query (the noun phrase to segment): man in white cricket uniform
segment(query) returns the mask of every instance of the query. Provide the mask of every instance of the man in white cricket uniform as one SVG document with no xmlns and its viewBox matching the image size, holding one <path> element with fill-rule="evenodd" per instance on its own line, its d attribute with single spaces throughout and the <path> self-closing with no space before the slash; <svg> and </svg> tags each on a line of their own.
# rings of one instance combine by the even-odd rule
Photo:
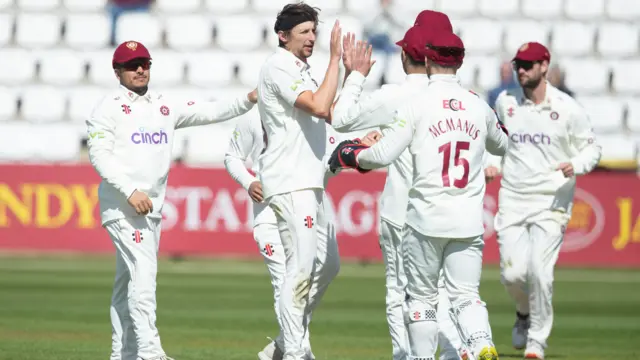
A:
<svg viewBox="0 0 640 360">
<path fill-rule="evenodd" d="M 322 195 L 324 184 L 326 142 L 327 136 L 325 121 L 330 115 L 330 109 L 337 90 L 341 52 L 341 31 L 337 21 L 331 33 L 330 61 L 323 83 L 319 86 L 311 76 L 307 59 L 312 55 L 318 18 L 318 11 L 305 3 L 286 5 L 278 15 L 274 28 L 279 38 L 280 45 L 266 61 L 260 72 L 258 90 L 258 106 L 266 140 L 265 149 L 258 159 L 259 174 L 264 200 L 276 215 L 280 236 L 286 257 L 286 272 L 280 295 L 280 314 L 285 360 L 301 360 L 305 358 L 304 338 L 308 328 L 308 318 L 305 314 L 312 305 L 309 300 L 309 294 L 314 282 L 315 261 L 318 251 L 318 229 L 327 226 L 318 211 L 323 208 Z"/>
<path fill-rule="evenodd" d="M 407 76 L 403 84 L 388 84 L 364 98 L 360 98 L 368 68 L 359 71 L 353 69 L 353 60 L 349 58 L 349 51 L 345 47 L 345 67 L 350 73 L 333 111 L 332 125 L 338 132 L 351 131 L 389 125 L 393 120 L 395 111 L 413 95 L 424 90 L 429 82 L 424 62 L 424 50 L 427 34 L 438 31 L 453 31 L 448 16 L 440 12 L 425 10 L 418 16 L 416 25 L 407 31 L 403 40 L 396 43 L 404 49 L 401 53 L 403 67 Z M 386 294 L 387 316 L 392 341 L 393 359 L 397 360 L 406 359 L 409 346 L 402 307 L 404 303 L 406 278 L 403 270 L 401 249 L 402 231 L 405 221 L 409 190 L 413 173 L 410 151 L 406 150 L 388 167 L 387 180 L 382 194 L 380 215 L 381 221 L 380 246 L 382 250 L 386 269 Z M 458 359 L 462 345 L 448 312 L 448 297 L 443 288 L 438 312 L 441 332 L 441 359 Z"/>
<path fill-rule="evenodd" d="M 523 90 L 508 90 L 501 93 L 496 102 L 497 114 L 510 131 L 508 150 L 494 172 L 502 170 L 501 188 L 499 194 L 499 209 L 495 222 L 501 257 L 502 282 L 516 303 L 517 318 L 513 330 L 513 345 L 518 349 L 525 348 L 525 358 L 543 359 L 548 337 L 551 331 L 553 321 L 552 292 L 554 268 L 561 247 L 565 229 L 570 218 L 577 176 L 590 172 L 598 164 L 601 154 L 601 148 L 596 142 L 588 116 L 580 105 L 568 95 L 551 86 L 545 79 L 550 59 L 549 51 L 542 44 L 531 42 L 523 45 L 512 60 Z"/>
<path fill-rule="evenodd" d="M 251 109 L 256 96 L 255 92 L 245 97 L 224 102 L 207 102 L 191 101 L 185 104 L 173 102 L 160 94 L 148 90 L 151 60 L 148 50 L 140 42 L 128 41 L 118 46 L 114 53 L 112 63 L 115 74 L 120 82 L 120 88 L 100 101 L 87 122 L 89 139 L 88 146 L 91 163 L 102 179 L 99 189 L 99 198 L 102 224 L 109 234 L 116 249 L 116 272 L 110 311 L 113 331 L 111 360 L 152 360 L 169 359 L 162 348 L 156 323 L 156 293 L 157 254 L 160 240 L 162 211 L 170 165 L 174 130 L 178 128 L 216 123 L 241 115 Z"/>
<path fill-rule="evenodd" d="M 482 160 L 486 149 L 497 155 L 504 154 L 507 141 L 491 108 L 474 94 L 462 88 L 454 74 L 462 62 L 464 51 L 463 43 L 454 33 L 441 33 L 432 35 L 425 50 L 427 71 L 431 81 L 425 91 L 415 95 L 398 111 L 394 123 L 385 129 L 381 141 L 369 149 L 355 150 L 356 166 L 367 169 L 386 166 L 399 157 L 408 147 L 414 164 L 414 176 L 410 191 L 403 243 L 404 266 L 407 279 L 406 321 L 410 344 L 409 360 L 434 359 L 437 348 L 438 328 L 436 321 L 436 309 L 438 305 L 438 280 L 441 269 L 444 269 L 444 280 L 461 333 L 474 359 L 485 360 L 499 358 L 492 341 L 487 311 L 479 296 L 479 285 L 482 267 L 483 232 L 483 200 L 485 192 L 485 183 Z"/>
</svg>

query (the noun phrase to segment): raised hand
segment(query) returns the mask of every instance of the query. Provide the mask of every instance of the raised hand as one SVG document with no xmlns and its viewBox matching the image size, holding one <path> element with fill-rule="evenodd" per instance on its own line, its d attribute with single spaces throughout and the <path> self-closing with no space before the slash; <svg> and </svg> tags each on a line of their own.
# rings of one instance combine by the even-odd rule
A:
<svg viewBox="0 0 640 360">
<path fill-rule="evenodd" d="M 372 46 L 365 41 L 358 41 L 356 45 L 352 51 L 352 71 L 356 71 L 367 77 L 373 65 L 375 64 L 375 60 L 371 61 L 372 53 Z"/>
<path fill-rule="evenodd" d="M 331 58 L 337 59 L 339 60 L 342 56 L 342 43 L 341 45 L 342 32 L 339 21 L 337 19 L 331 32 L 330 49 L 330 54 Z"/>
<path fill-rule="evenodd" d="M 352 66 L 353 64 L 352 62 L 353 50 L 355 46 L 355 34 L 348 32 L 343 38 L 343 53 L 342 57 L 344 66 L 347 72 L 351 72 L 353 70 Z"/>
</svg>

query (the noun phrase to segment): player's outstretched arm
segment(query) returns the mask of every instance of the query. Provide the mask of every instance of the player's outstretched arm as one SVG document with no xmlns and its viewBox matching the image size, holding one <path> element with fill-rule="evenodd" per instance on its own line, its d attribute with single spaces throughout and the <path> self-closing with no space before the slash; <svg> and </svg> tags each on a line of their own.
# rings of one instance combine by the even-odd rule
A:
<svg viewBox="0 0 640 360">
<path fill-rule="evenodd" d="M 383 87 L 367 97 L 360 99 L 363 89 L 363 85 L 368 74 L 375 61 L 371 61 L 372 47 L 365 42 L 358 41 L 356 45 L 354 37 L 348 34 L 345 40 L 345 54 L 349 52 L 352 54 L 343 56 L 345 68 L 348 75 L 338 98 L 332 108 L 332 127 L 340 132 L 346 132 L 365 129 L 388 124 L 392 118 L 392 111 L 385 106 L 388 102 L 388 98 L 393 95 L 388 92 L 389 87 Z"/>
<path fill-rule="evenodd" d="M 602 151 L 601 146 L 597 143 L 588 114 L 580 107 L 579 111 L 570 118 L 569 131 L 570 141 L 579 152 L 570 160 L 575 175 L 582 175 L 590 172 L 596 167 L 600 160 Z"/>
<path fill-rule="evenodd" d="M 234 180 L 248 192 L 252 183 L 259 180 L 249 172 L 245 165 L 245 162 L 252 152 L 254 146 L 257 146 L 254 131 L 252 131 L 250 119 L 246 118 L 238 122 L 230 140 L 228 148 L 225 154 L 224 161 L 225 169 Z M 257 161 L 257 159 L 252 160 Z"/>
<path fill-rule="evenodd" d="M 374 169 L 386 167 L 399 157 L 406 148 L 410 145 L 413 138 L 414 128 L 412 123 L 399 115 L 397 115 L 391 125 L 382 129 L 382 138 L 374 145 L 368 149 L 361 151 L 357 157 L 358 166 L 363 169 Z"/>
<path fill-rule="evenodd" d="M 101 178 L 116 189 L 127 199 L 133 194 L 136 189 L 128 177 L 122 172 L 121 159 L 117 159 L 113 152 L 115 137 L 114 133 L 115 123 L 110 116 L 108 107 L 101 104 L 94 111 L 89 120 L 86 121 L 88 132 L 88 146 L 89 158 L 92 165 Z"/>
<path fill-rule="evenodd" d="M 247 94 L 233 99 L 224 99 L 217 101 L 191 101 L 178 105 L 175 128 L 181 128 L 193 126 L 206 125 L 226 121 L 244 114 L 252 109 L 257 101 L 257 90 L 253 90 Z"/>
</svg>

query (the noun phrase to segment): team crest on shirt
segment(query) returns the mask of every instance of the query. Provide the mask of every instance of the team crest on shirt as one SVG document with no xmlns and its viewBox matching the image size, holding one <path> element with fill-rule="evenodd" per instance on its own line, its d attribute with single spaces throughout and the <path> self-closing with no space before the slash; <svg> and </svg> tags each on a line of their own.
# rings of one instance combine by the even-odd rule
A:
<svg viewBox="0 0 640 360">
<path fill-rule="evenodd" d="M 160 108 L 160 111 L 162 115 L 167 116 L 170 114 L 170 111 L 168 107 L 164 105 L 163 104 Z"/>
<path fill-rule="evenodd" d="M 335 139 L 332 135 L 330 138 L 329 136 L 329 142 L 330 144 L 334 144 L 335 143 Z"/>
<path fill-rule="evenodd" d="M 509 107 L 507 111 L 507 115 L 510 117 L 513 117 L 514 113 L 514 109 L 513 107 Z"/>
<path fill-rule="evenodd" d="M 191 106 L 195 104 L 195 102 L 193 101 L 189 101 L 188 103 L 187 101 L 187 106 Z"/>
<path fill-rule="evenodd" d="M 554 111 L 553 110 L 550 114 L 551 121 L 552 120 L 558 120 L 559 116 L 558 112 Z"/>
</svg>

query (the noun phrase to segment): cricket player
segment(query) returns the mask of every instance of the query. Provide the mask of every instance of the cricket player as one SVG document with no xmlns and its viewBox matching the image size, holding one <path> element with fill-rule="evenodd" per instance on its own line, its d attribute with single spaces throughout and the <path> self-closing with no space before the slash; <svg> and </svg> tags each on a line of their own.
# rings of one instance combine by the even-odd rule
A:
<svg viewBox="0 0 640 360">
<path fill-rule="evenodd" d="M 517 349 L 525 349 L 525 359 L 544 359 L 544 353 L 553 323 L 552 292 L 554 269 L 562 243 L 565 229 L 570 218 L 577 176 L 590 172 L 598 164 L 601 154 L 601 147 L 597 144 L 588 115 L 576 101 L 550 84 L 545 80 L 550 60 L 550 53 L 544 45 L 534 42 L 523 44 L 513 59 L 514 69 L 517 73 L 521 89 L 503 91 L 496 100 L 496 112 L 511 133 L 507 152 L 496 167 L 490 168 L 494 174 L 502 171 L 501 188 L 499 194 L 499 209 L 495 221 L 501 258 L 502 281 L 516 305 L 516 320 L 512 334 L 513 346 Z"/>
<path fill-rule="evenodd" d="M 343 164 L 364 170 L 386 166 L 399 158 L 408 147 L 414 165 L 412 185 L 410 189 L 403 242 L 403 265 L 407 276 L 405 314 L 410 345 L 408 359 L 434 359 L 437 350 L 438 328 L 436 321 L 436 309 L 438 305 L 438 282 L 440 271 L 444 269 L 444 283 L 451 302 L 460 334 L 470 351 L 469 357 L 480 360 L 497 359 L 498 355 L 492 340 L 487 310 L 478 293 L 482 266 L 483 232 L 483 202 L 485 186 L 483 157 L 486 149 L 497 155 L 503 154 L 508 141 L 492 109 L 476 95 L 461 87 L 455 75 L 464 58 L 463 42 L 452 32 L 440 32 L 430 35 L 425 51 L 425 62 L 430 84 L 425 90 L 414 95 L 398 110 L 393 123 L 383 129 L 383 137 L 376 145 L 367 149 L 361 146 L 345 147 L 338 151 Z"/>
<path fill-rule="evenodd" d="M 318 10 L 304 3 L 287 4 L 277 16 L 274 29 L 279 39 L 279 47 L 265 62 L 259 75 L 258 96 L 258 106 L 264 134 L 265 148 L 258 160 L 259 172 L 258 177 L 262 187 L 264 201 L 275 213 L 279 232 L 286 258 L 285 276 L 280 293 L 279 305 L 285 360 L 301 360 L 305 358 L 304 338 L 308 328 L 308 320 L 305 315 L 313 305 L 310 301 L 310 290 L 314 285 L 315 260 L 319 252 L 318 229 L 326 227 L 326 217 L 320 214 L 323 204 L 323 194 L 327 134 L 325 120 L 330 117 L 330 109 L 337 90 L 341 55 L 341 30 L 337 20 L 332 30 L 330 44 L 330 59 L 324 80 L 319 86 L 311 76 L 307 59 L 312 55 L 316 39 L 316 30 L 318 22 Z M 322 296 L 317 296 L 314 302 L 318 302 Z"/>
<path fill-rule="evenodd" d="M 277 220 L 274 213 L 264 202 L 261 183 L 255 175 L 260 173 L 256 160 L 264 149 L 262 126 L 259 118 L 245 118 L 238 122 L 225 157 L 225 168 L 234 180 L 246 190 L 253 202 L 253 230 L 254 238 L 263 257 L 269 273 L 274 291 L 274 302 L 277 321 L 281 324 L 279 304 L 280 293 L 286 270 L 285 256 L 277 225 Z M 339 258 L 335 227 L 330 206 L 325 194 L 323 194 L 323 207 L 319 214 L 326 217 L 327 227 L 318 228 L 318 253 L 316 257 L 316 270 L 314 276 L 318 278 L 313 283 L 310 293 L 311 302 L 322 295 L 339 270 Z M 258 355 L 260 360 L 282 359 L 282 332 L 276 339 L 268 344 Z M 324 157 L 327 161 L 335 147 L 347 136 L 336 132 L 327 124 L 327 153 Z M 378 131 L 371 131 L 362 140 L 362 144 L 373 145 L 379 138 Z M 306 331 L 304 341 L 307 359 L 313 359 L 309 341 L 309 331 Z M 328 169 L 328 164 L 324 161 L 327 169 L 325 173 L 324 186 L 326 187 L 329 179 L 337 174 Z M 244 165 L 248 158 L 252 160 L 252 175 Z"/>
<path fill-rule="evenodd" d="M 156 288 L 157 256 L 160 240 L 162 211 L 171 159 L 171 153 L 175 129 L 192 126 L 211 124 L 233 118 L 249 111 L 257 100 L 255 91 L 243 97 L 229 101 L 211 102 L 191 101 L 187 103 L 178 103 L 148 89 L 150 76 L 151 56 L 144 45 L 135 41 L 128 41 L 119 45 L 114 52 L 112 63 L 115 75 L 120 83 L 120 88 L 100 101 L 87 121 L 89 155 L 91 163 L 102 179 L 99 189 L 99 199 L 102 225 L 108 233 L 116 249 L 116 272 L 110 311 L 113 331 L 111 360 L 162 360 L 169 359 L 162 348 L 156 322 Z"/>
<path fill-rule="evenodd" d="M 401 57 L 404 71 L 407 75 L 405 82 L 399 85 L 391 84 L 385 85 L 368 96 L 361 98 L 364 82 L 372 63 L 365 61 L 357 61 L 352 53 L 356 50 L 353 38 L 347 38 L 343 46 L 345 70 L 350 73 L 346 79 L 345 84 L 333 111 L 332 126 L 339 132 L 360 130 L 369 128 L 389 125 L 393 120 L 395 111 L 413 95 L 424 90 L 429 85 L 429 79 L 426 73 L 424 47 L 428 34 L 439 31 L 453 32 L 448 16 L 440 12 L 425 10 L 418 15 L 415 26 L 409 29 L 402 40 L 395 43 L 402 48 Z M 406 150 L 388 168 L 387 179 L 381 198 L 381 229 L 379 242 L 383 253 L 386 271 L 386 294 L 387 320 L 392 340 L 393 360 L 401 360 L 406 358 L 409 346 L 404 320 L 403 309 L 406 279 L 403 269 L 401 249 L 402 231 L 405 221 L 409 190 L 413 173 L 410 151 Z M 448 310 L 450 306 L 446 291 L 442 290 L 439 310 L 441 358 L 448 360 L 459 359 L 465 352 L 457 331 L 451 320 Z"/>
</svg>

